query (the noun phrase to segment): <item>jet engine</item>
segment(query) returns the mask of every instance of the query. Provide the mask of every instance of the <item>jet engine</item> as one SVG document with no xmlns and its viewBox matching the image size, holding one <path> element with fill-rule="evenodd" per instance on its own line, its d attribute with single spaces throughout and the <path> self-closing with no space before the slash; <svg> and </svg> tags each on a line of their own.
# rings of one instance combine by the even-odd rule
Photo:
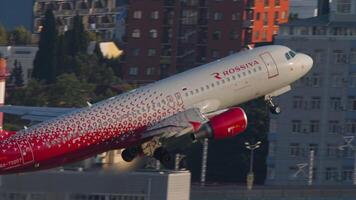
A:
<svg viewBox="0 0 356 200">
<path fill-rule="evenodd" d="M 237 135 L 245 131 L 247 127 L 247 118 L 246 114 L 243 109 L 239 107 L 235 107 L 228 110 L 222 113 L 211 118 L 208 123 L 204 124 L 198 131 L 192 134 L 193 140 L 204 138 L 221 139 L 232 137 Z"/>
</svg>

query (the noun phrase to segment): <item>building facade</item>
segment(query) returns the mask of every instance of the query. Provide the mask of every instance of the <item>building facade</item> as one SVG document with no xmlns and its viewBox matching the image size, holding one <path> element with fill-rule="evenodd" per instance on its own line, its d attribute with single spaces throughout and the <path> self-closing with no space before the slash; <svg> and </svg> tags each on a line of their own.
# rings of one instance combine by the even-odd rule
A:
<svg viewBox="0 0 356 200">
<path fill-rule="evenodd" d="M 7 66 L 10 73 L 12 72 L 15 67 L 21 67 L 23 76 L 24 84 L 27 84 L 28 82 L 31 78 L 33 67 L 33 62 L 35 58 L 36 54 L 38 50 L 38 47 L 30 46 L 0 46 L 0 53 L 3 57 L 7 59 Z M 11 86 L 13 83 L 8 80 L 7 85 Z"/>
<path fill-rule="evenodd" d="M 269 42 L 273 40 L 273 35 L 277 33 L 279 24 L 287 22 L 288 18 L 288 0 L 237 0 L 219 1 L 197 0 L 180 1 L 168 0 L 161 1 L 149 0 L 145 1 L 137 0 L 132 0 L 128 5 L 128 11 L 126 27 L 126 39 L 124 43 L 124 48 L 126 52 L 122 68 L 122 78 L 130 82 L 143 83 L 151 82 L 191 68 L 229 55 L 240 50 L 246 45 L 261 42 Z"/>
<path fill-rule="evenodd" d="M 121 27 L 120 17 L 117 17 L 122 15 L 123 9 L 125 6 L 125 1 L 115 0 L 44 0 L 35 0 L 33 11 L 34 13 L 34 21 L 33 23 L 35 32 L 40 32 L 42 27 L 42 23 L 45 13 L 48 9 L 52 9 L 55 16 L 58 27 L 59 32 L 64 32 L 72 27 L 73 21 L 74 16 L 78 15 L 82 17 L 84 26 L 89 31 L 96 33 L 96 35 L 105 40 L 111 39 L 115 38 L 116 29 Z"/>
<path fill-rule="evenodd" d="M 297 15 L 298 18 L 306 18 L 313 17 L 317 16 L 318 12 L 318 1 L 320 0 L 290 0 L 290 13 L 292 16 Z M 330 0 L 326 0 L 328 1 Z"/>
<path fill-rule="evenodd" d="M 356 2 L 352 0 L 333 0 L 330 6 L 330 14 L 306 19 L 295 20 L 281 27 L 280 33 L 276 39 L 277 44 L 285 45 L 297 51 L 311 55 L 314 60 L 314 67 L 307 75 L 292 85 L 292 91 L 279 97 L 278 101 L 282 109 L 281 116 L 270 116 L 268 171 L 267 183 L 278 185 L 305 185 L 309 184 L 322 185 L 349 184 L 356 184 L 355 157 L 354 149 L 356 144 L 354 137 L 356 133 L 356 11 Z"/>
<path fill-rule="evenodd" d="M 190 172 L 186 171 L 154 171 L 122 173 L 118 173 L 114 171 L 49 171 L 21 174 L 9 175 L 0 177 L 0 199 L 3 200 L 190 200 Z"/>
</svg>

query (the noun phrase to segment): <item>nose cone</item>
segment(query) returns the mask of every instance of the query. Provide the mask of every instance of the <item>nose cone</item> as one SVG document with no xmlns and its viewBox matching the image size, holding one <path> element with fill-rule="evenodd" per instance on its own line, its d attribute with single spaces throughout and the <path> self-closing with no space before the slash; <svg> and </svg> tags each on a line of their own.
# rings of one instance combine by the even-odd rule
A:
<svg viewBox="0 0 356 200">
<path fill-rule="evenodd" d="M 313 60 L 309 55 L 303 54 L 303 61 L 302 61 L 305 68 L 307 72 L 310 71 L 311 67 L 312 69 L 313 64 Z"/>
</svg>

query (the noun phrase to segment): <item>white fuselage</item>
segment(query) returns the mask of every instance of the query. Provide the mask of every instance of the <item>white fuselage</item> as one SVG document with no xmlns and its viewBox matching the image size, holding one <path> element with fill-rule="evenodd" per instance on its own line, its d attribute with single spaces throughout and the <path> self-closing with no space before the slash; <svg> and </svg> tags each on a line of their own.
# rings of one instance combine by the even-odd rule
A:
<svg viewBox="0 0 356 200">
<path fill-rule="evenodd" d="M 238 53 L 216 61 L 187 71 L 121 95 L 116 96 L 79 110 L 36 125 L 21 131 L 9 138 L 0 142 L 1 153 L 0 158 L 5 158 L 0 163 L 0 173 L 5 173 L 48 168 L 83 159 L 89 156 L 106 151 L 113 148 L 124 148 L 141 142 L 140 137 L 147 127 L 155 124 L 168 117 L 191 108 L 199 108 L 203 114 L 220 110 L 266 95 L 289 85 L 307 73 L 313 64 L 311 58 L 303 54 L 286 55 L 291 51 L 288 47 L 272 45 L 253 49 Z"/>
</svg>

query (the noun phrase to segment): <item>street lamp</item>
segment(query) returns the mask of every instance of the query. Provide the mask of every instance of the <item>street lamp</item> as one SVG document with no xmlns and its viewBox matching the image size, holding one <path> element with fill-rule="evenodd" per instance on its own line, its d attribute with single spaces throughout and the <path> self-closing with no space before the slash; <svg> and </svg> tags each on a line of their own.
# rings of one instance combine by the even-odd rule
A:
<svg viewBox="0 0 356 200">
<path fill-rule="evenodd" d="M 254 150 L 260 147 L 261 141 L 257 141 L 255 144 L 251 144 L 248 142 L 246 142 L 244 143 L 246 148 L 250 150 L 250 167 L 249 172 L 247 176 L 247 188 L 250 190 L 252 190 L 254 180 L 253 165 L 254 154 Z"/>
</svg>

